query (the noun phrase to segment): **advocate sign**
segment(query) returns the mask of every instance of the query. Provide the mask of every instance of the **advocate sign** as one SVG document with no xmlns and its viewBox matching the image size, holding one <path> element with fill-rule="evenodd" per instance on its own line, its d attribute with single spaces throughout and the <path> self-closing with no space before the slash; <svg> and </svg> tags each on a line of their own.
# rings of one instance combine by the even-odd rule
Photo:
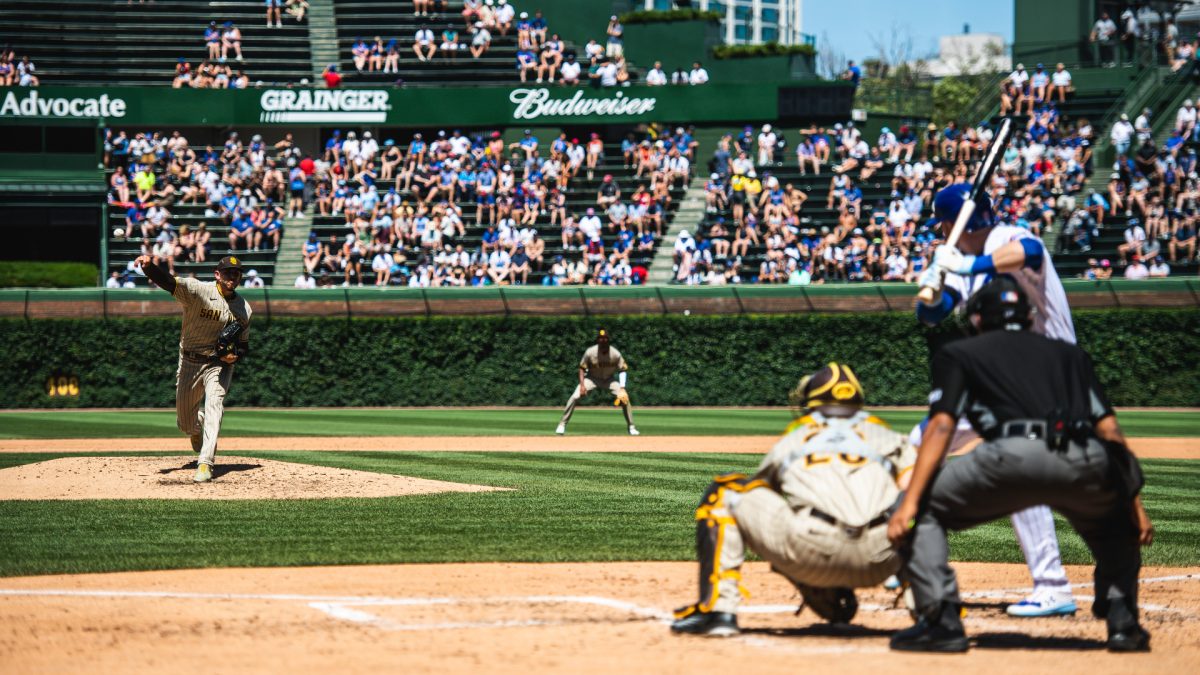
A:
<svg viewBox="0 0 1200 675">
<path fill-rule="evenodd" d="M 17 90 L 9 90 L 0 104 L 0 117 L 84 118 L 120 118 L 126 115 L 126 102 L 121 98 L 111 98 L 106 94 L 91 98 L 81 97 L 44 97 L 36 90 L 28 90 L 20 97 Z"/>
</svg>

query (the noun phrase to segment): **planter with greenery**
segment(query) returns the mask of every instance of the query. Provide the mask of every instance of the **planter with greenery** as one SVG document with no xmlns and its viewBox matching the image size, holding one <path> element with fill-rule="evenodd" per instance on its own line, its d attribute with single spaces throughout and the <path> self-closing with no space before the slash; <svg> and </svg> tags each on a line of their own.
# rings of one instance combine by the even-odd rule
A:
<svg viewBox="0 0 1200 675">
<path fill-rule="evenodd" d="M 701 20 L 717 22 L 723 19 L 723 13 L 716 11 L 704 11 L 693 9 L 676 9 L 672 10 L 642 10 L 629 12 L 619 15 L 620 22 L 624 24 L 637 24 Z"/>
<path fill-rule="evenodd" d="M 775 42 L 768 42 L 763 44 L 751 45 L 719 45 L 713 48 L 713 56 L 718 59 L 754 58 L 773 56 L 787 56 L 798 55 L 813 56 L 817 53 L 815 47 L 809 44 L 791 45 L 785 45 Z"/>
</svg>

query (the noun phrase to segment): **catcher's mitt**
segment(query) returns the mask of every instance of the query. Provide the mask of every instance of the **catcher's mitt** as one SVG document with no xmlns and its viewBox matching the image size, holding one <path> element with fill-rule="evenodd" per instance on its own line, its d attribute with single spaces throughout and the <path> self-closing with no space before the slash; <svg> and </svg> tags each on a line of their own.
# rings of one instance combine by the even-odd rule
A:
<svg viewBox="0 0 1200 675">
<path fill-rule="evenodd" d="M 215 358 L 222 359 L 230 355 L 237 357 L 241 356 L 238 341 L 243 328 L 242 324 L 235 319 L 230 321 L 222 330 L 217 339 Z"/>
<path fill-rule="evenodd" d="M 801 584 L 796 585 L 802 596 L 803 601 L 801 608 L 808 607 L 820 616 L 831 623 L 849 623 L 857 613 L 858 604 L 853 589 L 847 588 L 817 588 Z"/>
<path fill-rule="evenodd" d="M 630 400 L 628 394 L 626 390 L 622 389 L 616 396 L 615 400 L 613 402 L 614 406 L 626 405 L 630 405 Z"/>
</svg>

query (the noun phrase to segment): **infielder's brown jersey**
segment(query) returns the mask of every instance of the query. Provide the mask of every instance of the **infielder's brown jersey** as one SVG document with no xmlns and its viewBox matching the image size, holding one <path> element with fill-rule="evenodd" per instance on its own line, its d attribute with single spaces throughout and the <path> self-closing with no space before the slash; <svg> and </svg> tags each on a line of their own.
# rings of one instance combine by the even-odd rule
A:
<svg viewBox="0 0 1200 675">
<path fill-rule="evenodd" d="M 174 297 L 183 307 L 183 321 L 179 348 L 183 351 L 212 355 L 215 351 L 217 339 L 225 325 L 235 318 L 245 327 L 240 338 L 243 342 L 247 339 L 252 310 L 248 303 L 237 293 L 228 298 L 222 296 L 215 282 L 204 282 L 189 278 L 176 279 Z"/>
<path fill-rule="evenodd" d="M 897 480 L 911 468 L 917 454 L 905 436 L 889 429 L 883 421 L 863 411 L 849 418 L 827 418 L 815 412 L 797 420 L 766 456 L 759 468 L 758 477 L 768 481 L 774 490 L 782 494 L 793 509 L 811 506 L 850 526 L 861 526 L 878 517 L 894 503 L 899 493 Z"/>
<path fill-rule="evenodd" d="M 628 367 L 623 357 L 615 347 L 609 346 L 607 354 L 601 357 L 598 345 L 593 345 L 585 351 L 580 363 L 580 369 L 585 371 L 585 376 L 595 381 L 605 381 L 613 379 L 614 374 L 619 371 L 626 371 Z"/>
</svg>

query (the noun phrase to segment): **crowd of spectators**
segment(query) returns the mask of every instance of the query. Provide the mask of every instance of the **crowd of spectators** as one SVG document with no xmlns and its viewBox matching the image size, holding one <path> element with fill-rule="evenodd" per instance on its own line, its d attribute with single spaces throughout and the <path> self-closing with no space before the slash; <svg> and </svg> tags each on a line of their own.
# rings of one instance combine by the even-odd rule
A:
<svg viewBox="0 0 1200 675">
<path fill-rule="evenodd" d="M 40 80 L 36 73 L 36 66 L 27 55 L 18 57 L 15 49 L 7 46 L 0 50 L 0 86 L 16 86 L 35 87 L 40 84 Z"/>
<path fill-rule="evenodd" d="M 895 132 L 885 126 L 877 138 L 867 140 L 852 121 L 829 128 L 817 126 L 798 130 L 792 153 L 786 136 L 768 124 L 721 137 L 710 165 L 711 175 L 705 189 L 709 214 L 699 232 L 683 234 L 675 245 L 676 282 L 694 284 L 742 282 L 804 284 L 832 281 L 912 281 L 928 264 L 939 235 L 930 220 L 932 196 L 950 184 L 969 181 L 995 130 L 987 123 L 962 130 L 953 122 L 919 131 L 904 125 Z M 1016 133 L 989 188 L 999 220 L 1042 234 L 1078 212 L 1086 213 L 1096 194 L 1080 195 L 1093 168 L 1091 125 L 1085 120 L 1064 120 L 1048 96 L 1034 107 L 1026 126 Z M 790 161 L 800 176 L 819 175 L 822 199 L 813 199 L 800 187 L 778 177 L 791 173 Z M 1061 245 L 1086 249 L 1092 235 L 1086 226 L 1073 229 Z M 874 199 L 864 196 L 864 188 L 887 196 Z M 752 253 L 759 263 L 744 267 Z"/>
<path fill-rule="evenodd" d="M 207 51 L 208 60 L 225 63 L 230 56 L 239 61 L 243 61 L 242 44 L 242 34 L 240 28 L 232 21 L 226 21 L 220 25 L 214 20 L 204 29 L 204 41 Z"/>
<path fill-rule="evenodd" d="M 202 150 L 192 147 L 179 130 L 167 135 L 157 132 L 130 132 L 108 129 L 104 133 L 104 163 L 110 170 L 108 200 L 110 209 L 124 210 L 124 225 L 114 229 L 113 237 L 140 241 L 140 250 L 173 272 L 177 262 L 206 262 L 211 254 L 213 233 L 208 224 L 228 226 L 229 250 L 278 249 L 286 214 L 303 208 L 302 198 L 297 198 L 315 167 L 312 159 L 304 156 L 289 134 L 271 146 L 256 134 L 246 143 L 233 131 L 221 147 L 209 145 Z M 194 227 L 176 223 L 172 209 L 178 205 L 202 205 L 205 219 Z"/>
<path fill-rule="evenodd" d="M 543 285 L 623 285 L 641 283 L 647 273 L 633 255 L 652 253 L 662 232 L 672 189 L 688 184 L 696 144 L 688 130 L 680 129 L 639 140 L 633 133 L 621 143 L 621 157 L 607 157 L 603 140 L 594 132 L 585 142 L 563 133 L 546 145 L 527 129 L 516 142 L 505 143 L 499 132 L 467 134 L 457 130 L 426 139 L 418 132 L 405 144 L 386 138 L 381 146 L 369 133 L 333 132 L 316 164 L 311 188 L 315 214 L 340 218 L 344 229 L 323 241 L 314 230 L 302 248 L 307 276 L 296 280 L 303 286 L 324 274 L 346 285 L 362 285 L 368 272 L 374 272 L 374 285 L 449 286 L 520 285 L 541 273 Z M 599 173 L 607 164 L 619 162 L 634 175 L 633 185 L 624 184 L 616 175 Z M 548 257 L 546 253 L 547 237 L 564 252 L 578 255 Z M 478 240 L 467 234 L 467 222 L 486 229 Z M 584 177 L 600 180 L 595 192 L 580 187 Z"/>
</svg>

